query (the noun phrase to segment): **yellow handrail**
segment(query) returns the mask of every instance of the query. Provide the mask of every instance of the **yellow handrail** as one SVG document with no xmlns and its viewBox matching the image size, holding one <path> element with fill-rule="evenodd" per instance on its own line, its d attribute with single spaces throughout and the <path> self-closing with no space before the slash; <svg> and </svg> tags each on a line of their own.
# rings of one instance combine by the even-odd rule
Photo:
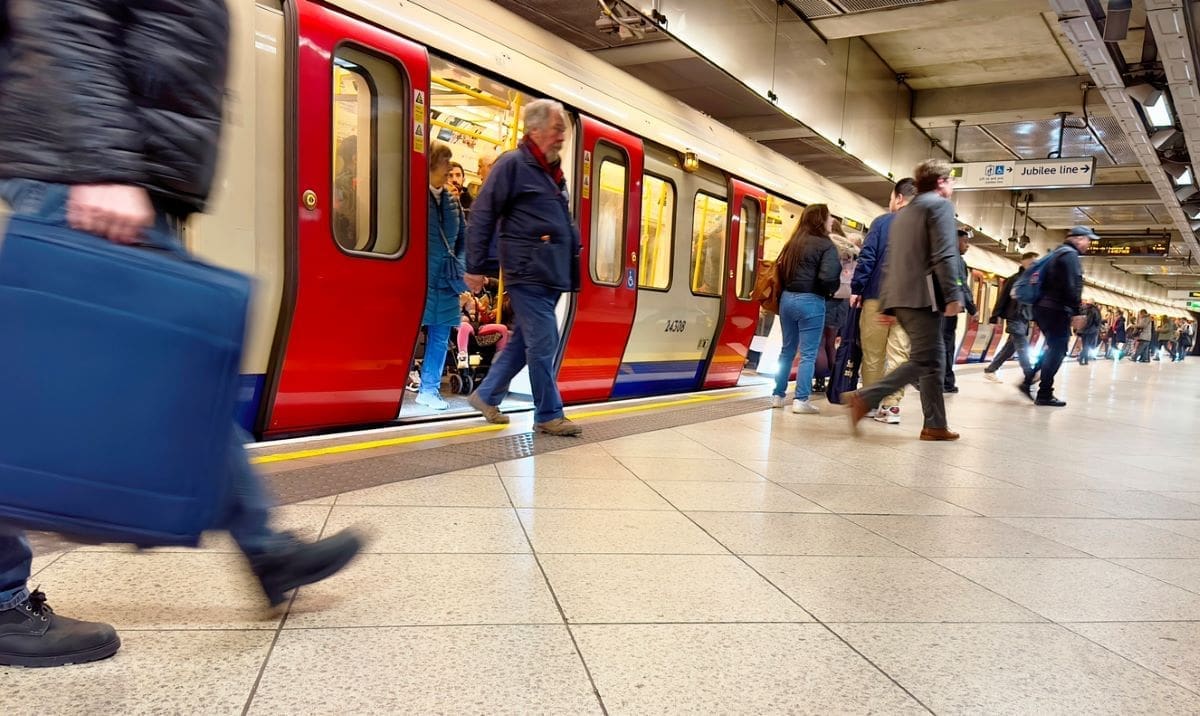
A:
<svg viewBox="0 0 1200 716">
<path fill-rule="evenodd" d="M 504 109 L 509 109 L 510 103 L 486 93 L 469 88 L 457 82 L 436 76 L 431 76 L 431 82 L 451 90 L 456 93 L 462 94 L 473 98 L 485 103 Z"/>
<path fill-rule="evenodd" d="M 438 119 L 431 119 L 430 123 L 435 126 L 445 128 L 453 132 L 461 134 L 475 138 L 485 142 L 499 146 L 503 144 L 502 140 L 485 135 L 477 131 L 454 125 Z"/>
</svg>

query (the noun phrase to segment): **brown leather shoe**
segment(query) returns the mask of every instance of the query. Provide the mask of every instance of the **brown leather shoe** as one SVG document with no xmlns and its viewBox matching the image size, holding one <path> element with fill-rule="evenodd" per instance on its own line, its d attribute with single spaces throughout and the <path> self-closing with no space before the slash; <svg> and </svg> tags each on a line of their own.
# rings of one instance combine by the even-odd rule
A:
<svg viewBox="0 0 1200 716">
<path fill-rule="evenodd" d="M 857 391 L 847 393 L 843 396 L 848 406 L 852 432 L 857 435 L 858 433 L 858 423 L 866 416 L 869 411 L 867 404 L 861 397 Z"/>
<path fill-rule="evenodd" d="M 487 422 L 495 424 L 508 424 L 510 421 L 509 417 L 501 412 L 498 407 L 487 404 L 483 402 L 478 393 L 472 393 L 468 398 L 468 402 L 470 406 L 481 413 Z"/>
<path fill-rule="evenodd" d="M 920 434 L 920 440 L 925 441 L 954 441 L 960 438 L 959 434 L 943 428 L 923 428 Z"/>
<path fill-rule="evenodd" d="M 556 436 L 569 437 L 573 437 L 581 435 L 582 429 L 579 425 L 564 417 L 541 423 L 535 423 L 535 429 L 539 432 Z"/>
</svg>

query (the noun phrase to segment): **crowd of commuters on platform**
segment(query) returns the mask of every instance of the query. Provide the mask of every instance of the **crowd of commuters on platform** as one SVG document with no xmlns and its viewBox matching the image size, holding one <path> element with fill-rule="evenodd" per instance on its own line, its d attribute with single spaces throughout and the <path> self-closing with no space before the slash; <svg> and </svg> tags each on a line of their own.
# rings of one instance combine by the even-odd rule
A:
<svg viewBox="0 0 1200 716">
<path fill-rule="evenodd" d="M 776 264 L 779 282 L 788 287 L 781 310 L 783 343 L 775 379 L 773 407 L 784 407 L 791 363 L 799 352 L 793 413 L 818 413 L 819 409 L 810 399 L 816 352 L 816 391 L 824 388 L 823 378 L 831 374 L 824 341 L 834 345 L 848 318 L 839 310 L 840 291 L 848 293 L 846 307 L 857 310 L 861 389 L 844 395 L 854 426 L 865 416 L 886 424 L 900 423 L 900 403 L 909 384 L 918 387 L 923 411 L 922 440 L 939 441 L 959 439 L 950 429 L 943 395 L 960 391 L 954 365 L 961 360 L 958 338 L 959 314 L 977 317 L 970 272 L 964 257 L 970 246 L 971 232 L 956 225 L 950 167 L 945 161 L 928 160 L 894 185 L 887 213 L 873 220 L 860 251 L 841 237 L 837 220 L 829 220 L 825 205 L 810 206 Z M 1155 319 L 1144 309 L 1135 316 L 1104 308 L 1084 296 L 1083 257 L 1095 235 L 1088 227 L 1076 226 L 1044 258 L 1033 251 L 1022 254 L 1018 271 L 1002 281 L 987 323 L 1002 327 L 1006 339 L 982 372 L 986 381 L 1001 382 L 1000 371 L 1015 356 L 1021 375 L 1016 388 L 1036 406 L 1064 407 L 1067 403 L 1055 393 L 1056 380 L 1064 359 L 1073 354 L 1084 367 L 1099 358 L 1182 361 L 1195 344 L 1196 322 L 1187 318 Z M 850 286 L 832 283 L 835 253 Z M 823 302 L 825 329 L 818 346 L 817 325 Z"/>
</svg>

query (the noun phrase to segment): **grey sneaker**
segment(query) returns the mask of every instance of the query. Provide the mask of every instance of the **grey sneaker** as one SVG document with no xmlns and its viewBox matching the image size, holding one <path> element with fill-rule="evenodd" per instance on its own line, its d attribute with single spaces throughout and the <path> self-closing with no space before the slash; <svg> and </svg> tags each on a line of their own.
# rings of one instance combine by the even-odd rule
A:
<svg viewBox="0 0 1200 716">
<path fill-rule="evenodd" d="M 508 424 L 510 421 L 509 417 L 501 412 L 498 407 L 484 403 L 477 393 L 472 393 L 468 398 L 468 402 L 470 406 L 481 413 L 487 422 L 497 424 Z"/>
<path fill-rule="evenodd" d="M 543 423 L 539 423 L 535 424 L 535 429 L 540 432 L 557 436 L 579 436 L 582 432 L 582 428 L 565 417 L 556 419 Z"/>
</svg>

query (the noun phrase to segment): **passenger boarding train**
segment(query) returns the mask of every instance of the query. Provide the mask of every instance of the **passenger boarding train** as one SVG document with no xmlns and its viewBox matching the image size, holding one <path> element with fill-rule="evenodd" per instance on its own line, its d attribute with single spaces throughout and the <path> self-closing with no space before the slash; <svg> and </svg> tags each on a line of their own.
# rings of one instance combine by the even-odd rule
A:
<svg viewBox="0 0 1200 716">
<path fill-rule="evenodd" d="M 752 141 L 491 3 L 436 0 L 229 0 L 235 26 L 227 128 L 211 212 L 191 220 L 184 238 L 197 255 L 256 276 L 258 286 L 243 370 L 242 423 L 261 438 L 392 422 L 407 404 L 405 387 L 418 342 L 426 285 L 427 150 L 433 140 L 446 141 L 475 185 L 481 160 L 514 146 L 521 134 L 520 107 L 534 98 L 553 97 L 566 105 L 573 133 L 563 161 L 583 242 L 581 291 L 563 300 L 558 380 L 565 402 L 584 402 L 731 386 L 738 382 L 760 311 L 750 297 L 757 260 L 777 254 L 807 203 L 826 202 L 836 215 L 866 223 L 884 209 Z"/>
</svg>

